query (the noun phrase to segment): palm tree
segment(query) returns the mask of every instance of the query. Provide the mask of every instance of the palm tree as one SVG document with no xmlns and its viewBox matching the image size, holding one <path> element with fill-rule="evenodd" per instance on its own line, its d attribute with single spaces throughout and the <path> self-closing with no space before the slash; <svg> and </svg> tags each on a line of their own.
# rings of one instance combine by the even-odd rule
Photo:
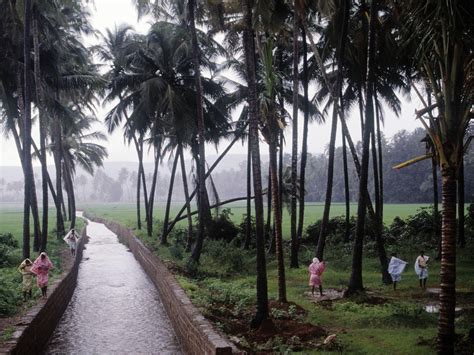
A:
<svg viewBox="0 0 474 355">
<path fill-rule="evenodd" d="M 257 302 L 256 313 L 252 322 L 253 327 L 259 327 L 268 317 L 268 297 L 264 239 L 263 216 L 262 182 L 261 178 L 259 144 L 258 131 L 259 118 L 258 115 L 258 99 L 256 83 L 255 42 L 252 15 L 252 9 L 250 0 L 245 0 L 241 2 L 244 21 L 243 45 L 244 49 L 248 89 L 248 105 L 250 129 L 250 141 L 252 144 L 252 160 L 253 180 L 255 199 L 256 232 L 257 274 Z"/>
<path fill-rule="evenodd" d="M 455 315 L 456 293 L 455 287 L 456 277 L 456 181 L 459 177 L 459 171 L 465 151 L 464 138 L 472 116 L 472 103 L 474 98 L 472 64 L 473 33 L 469 20 L 472 20 L 472 4 L 453 0 L 442 2 L 430 1 L 424 5 L 414 1 L 404 4 L 403 13 L 409 21 L 400 26 L 405 39 L 409 39 L 415 51 L 413 58 L 424 84 L 434 94 L 435 102 L 417 112 L 417 117 L 424 126 L 434 145 L 436 160 L 440 166 L 442 181 L 442 233 L 440 279 L 440 311 L 438 323 L 438 352 L 445 354 L 454 353 L 455 333 Z M 425 122 L 424 114 L 428 114 L 429 124 Z"/>
</svg>

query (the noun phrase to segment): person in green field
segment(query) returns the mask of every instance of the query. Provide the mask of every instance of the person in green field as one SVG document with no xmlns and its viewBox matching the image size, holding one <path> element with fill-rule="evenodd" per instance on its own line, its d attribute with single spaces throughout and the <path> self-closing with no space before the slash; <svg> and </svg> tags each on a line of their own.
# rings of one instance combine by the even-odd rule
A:
<svg viewBox="0 0 474 355">
<path fill-rule="evenodd" d="M 18 268 L 18 270 L 22 275 L 22 286 L 23 300 L 25 303 L 28 299 L 32 297 L 32 291 L 33 279 L 34 273 L 30 271 L 33 265 L 30 259 L 28 258 L 22 262 Z"/>
</svg>

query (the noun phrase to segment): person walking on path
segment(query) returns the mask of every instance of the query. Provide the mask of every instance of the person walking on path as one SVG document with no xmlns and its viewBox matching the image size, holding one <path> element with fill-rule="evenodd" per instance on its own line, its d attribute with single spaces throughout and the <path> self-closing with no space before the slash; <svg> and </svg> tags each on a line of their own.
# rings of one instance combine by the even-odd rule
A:
<svg viewBox="0 0 474 355">
<path fill-rule="evenodd" d="M 32 294 L 32 290 L 33 278 L 34 274 L 31 271 L 31 269 L 33 264 L 29 258 L 27 258 L 22 262 L 18 268 L 18 270 L 22 275 L 22 285 L 23 301 L 25 302 L 30 298 L 31 300 Z"/>
<path fill-rule="evenodd" d="M 389 263 L 388 270 L 389 275 L 390 273 L 393 283 L 393 287 L 394 291 L 396 291 L 397 281 L 398 283 L 401 279 L 401 275 L 403 272 L 405 268 L 408 263 L 396 257 L 396 253 L 393 253 Z"/>
<path fill-rule="evenodd" d="M 37 277 L 37 286 L 41 289 L 43 298 L 47 298 L 47 289 L 49 277 L 49 270 L 53 268 L 53 265 L 46 253 L 42 252 L 34 262 L 31 270 Z"/>
<path fill-rule="evenodd" d="M 63 239 L 69 246 L 70 247 L 71 255 L 73 255 L 74 257 L 77 247 L 77 242 L 79 238 L 77 234 L 74 229 L 71 229 L 66 235 Z"/>
<path fill-rule="evenodd" d="M 310 274 L 309 284 L 312 288 L 311 292 L 313 297 L 314 295 L 315 287 L 317 286 L 319 287 L 320 295 L 323 296 L 322 285 L 322 275 L 325 270 L 326 265 L 324 261 L 322 262 L 321 263 L 317 257 L 313 258 L 313 262 L 310 264 L 308 269 Z"/>
<path fill-rule="evenodd" d="M 423 251 L 421 251 L 415 262 L 415 271 L 419 278 L 419 280 L 420 288 L 425 289 L 426 289 L 426 284 L 428 276 L 428 268 L 427 264 L 429 259 L 429 257 L 425 255 Z"/>
</svg>

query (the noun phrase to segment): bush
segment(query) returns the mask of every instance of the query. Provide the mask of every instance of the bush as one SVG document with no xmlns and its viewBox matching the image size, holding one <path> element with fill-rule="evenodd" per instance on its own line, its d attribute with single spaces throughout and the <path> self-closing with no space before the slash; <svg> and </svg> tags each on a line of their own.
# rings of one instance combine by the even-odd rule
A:
<svg viewBox="0 0 474 355">
<path fill-rule="evenodd" d="M 4 269 L 0 277 L 0 316 L 8 316 L 13 314 L 17 311 L 17 306 L 21 299 L 20 285 L 21 281 L 21 276 L 16 270 L 12 270 Z"/>
<path fill-rule="evenodd" d="M 207 241 L 204 247 L 204 253 L 220 266 L 217 272 L 226 275 L 233 275 L 237 273 L 244 273 L 248 271 L 247 262 L 253 258 L 250 253 L 234 246 L 224 241 Z"/>
<path fill-rule="evenodd" d="M 17 241 L 11 233 L 2 233 L 0 236 L 0 267 L 11 266 L 15 265 L 21 261 L 21 256 L 18 250 L 16 250 L 19 246 Z"/>
<path fill-rule="evenodd" d="M 211 222 L 209 228 L 209 235 L 210 239 L 217 240 L 224 240 L 228 242 L 238 236 L 239 230 L 237 226 L 232 222 L 230 217 L 232 214 L 230 209 L 223 209 L 221 213 L 215 218 Z"/>
</svg>

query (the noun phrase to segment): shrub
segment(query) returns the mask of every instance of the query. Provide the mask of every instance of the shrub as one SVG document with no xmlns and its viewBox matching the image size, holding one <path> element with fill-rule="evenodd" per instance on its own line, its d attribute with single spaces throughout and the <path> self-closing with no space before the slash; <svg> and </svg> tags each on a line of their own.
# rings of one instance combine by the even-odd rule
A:
<svg viewBox="0 0 474 355">
<path fill-rule="evenodd" d="M 18 242 L 11 233 L 0 233 L 0 244 L 5 245 L 12 248 L 18 248 L 19 246 Z"/>
<path fill-rule="evenodd" d="M 17 250 L 18 246 L 19 246 L 17 241 L 11 233 L 2 233 L 0 236 L 0 267 L 11 266 L 15 265 L 21 261 L 21 256 Z"/>
<path fill-rule="evenodd" d="M 216 217 L 210 222 L 209 231 L 208 230 L 210 239 L 217 240 L 224 240 L 228 242 L 238 236 L 239 230 L 237 226 L 232 222 L 230 217 L 232 214 L 230 209 L 223 209 L 220 214 Z"/>
</svg>

